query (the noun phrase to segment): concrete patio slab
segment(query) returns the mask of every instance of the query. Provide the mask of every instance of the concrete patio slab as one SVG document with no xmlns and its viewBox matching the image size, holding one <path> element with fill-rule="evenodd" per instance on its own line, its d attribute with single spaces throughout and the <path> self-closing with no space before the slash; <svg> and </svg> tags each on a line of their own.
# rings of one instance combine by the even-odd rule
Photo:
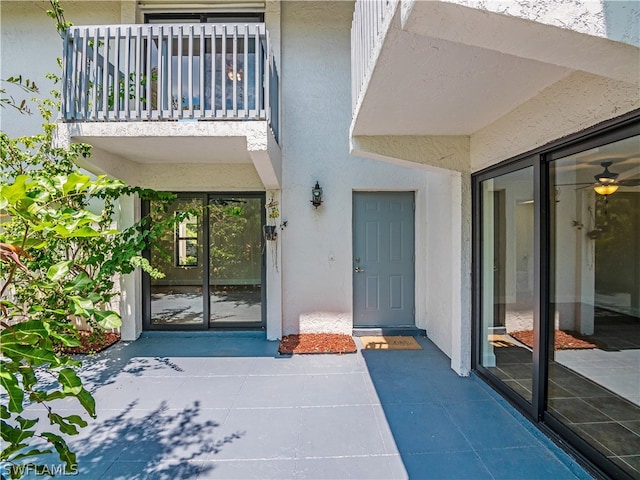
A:
<svg viewBox="0 0 640 480">
<path fill-rule="evenodd" d="M 359 351 L 355 354 L 277 356 L 277 342 L 267 342 L 260 333 L 163 333 L 148 333 L 136 342 L 117 344 L 100 354 L 83 359 L 82 376 L 96 397 L 98 417 L 68 442 L 78 454 L 80 479 L 339 479 L 343 478 L 376 479 L 437 478 L 582 479 L 592 478 L 576 462 L 544 436 L 509 405 L 475 377 L 459 378 L 449 367 L 449 359 L 426 338 L 418 338 L 422 351 Z M 76 403 L 66 400 L 55 403 L 65 413 L 82 412 Z M 28 412 L 46 422 L 46 415 L 33 405 Z M 60 463 L 53 456 L 42 459 L 52 465 Z"/>
</svg>

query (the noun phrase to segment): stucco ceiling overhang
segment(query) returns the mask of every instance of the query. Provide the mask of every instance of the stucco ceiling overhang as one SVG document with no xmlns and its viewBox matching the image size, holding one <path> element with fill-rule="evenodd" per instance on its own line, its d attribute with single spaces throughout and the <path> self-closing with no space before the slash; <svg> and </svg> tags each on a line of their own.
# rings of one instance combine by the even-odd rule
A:
<svg viewBox="0 0 640 480">
<path fill-rule="evenodd" d="M 234 13 L 243 12 L 262 12 L 265 8 L 265 1 L 243 0 L 190 0 L 186 1 L 176 0 L 138 0 L 137 4 L 142 11 L 157 11 L 165 13 L 171 11 L 186 11 L 190 13 L 201 12 L 230 12 Z"/>
<path fill-rule="evenodd" d="M 247 149 L 246 137 L 201 137 L 189 136 L 173 137 L 169 136 L 125 137 L 100 136 L 86 137 L 81 136 L 74 138 L 74 141 L 87 143 L 103 151 L 137 163 L 148 164 L 179 163 L 251 163 L 251 159 Z"/>
<path fill-rule="evenodd" d="M 573 72 L 579 70 L 633 83 L 640 83 L 640 55 L 637 47 L 523 19 L 442 2 L 423 2 L 417 1 L 403 19 L 398 8 L 384 38 L 367 85 L 357 106 L 352 124 L 352 135 L 470 135 L 490 124 Z"/>
<path fill-rule="evenodd" d="M 119 177 L 118 169 L 172 168 L 178 165 L 201 165 L 205 168 L 224 164 L 226 169 L 235 164 L 240 169 L 253 165 L 265 188 L 279 188 L 281 180 L 281 151 L 266 121 L 180 121 L 176 122 L 79 122 L 59 123 L 56 130 L 57 142 L 62 145 L 69 142 L 90 144 L 93 148 L 92 157 L 83 160 L 83 167 L 93 171 Z"/>
</svg>

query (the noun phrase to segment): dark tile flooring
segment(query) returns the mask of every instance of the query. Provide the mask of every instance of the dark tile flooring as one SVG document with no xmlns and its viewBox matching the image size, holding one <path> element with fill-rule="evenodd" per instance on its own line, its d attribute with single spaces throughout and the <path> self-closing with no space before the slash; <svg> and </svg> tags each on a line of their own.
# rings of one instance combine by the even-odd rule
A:
<svg viewBox="0 0 640 480">
<path fill-rule="evenodd" d="M 610 391 L 586 377 L 556 362 L 552 362 L 549 366 L 548 412 L 615 463 L 634 478 L 640 478 L 640 406 Z M 632 317 L 597 309 L 596 326 L 593 337 L 602 350 L 640 349 L 640 320 Z M 532 354 L 529 349 L 513 345 L 495 349 L 497 367 L 489 369 L 507 385 L 530 402 L 532 397 Z"/>
</svg>

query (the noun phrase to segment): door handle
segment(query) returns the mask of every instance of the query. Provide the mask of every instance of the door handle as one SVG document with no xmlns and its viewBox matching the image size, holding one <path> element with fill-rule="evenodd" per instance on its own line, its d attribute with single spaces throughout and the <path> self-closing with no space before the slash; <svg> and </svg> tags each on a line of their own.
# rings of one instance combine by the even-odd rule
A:
<svg viewBox="0 0 640 480">
<path fill-rule="evenodd" d="M 364 269 L 363 269 L 359 267 L 355 267 L 355 272 L 358 273 L 364 272 Z"/>
</svg>

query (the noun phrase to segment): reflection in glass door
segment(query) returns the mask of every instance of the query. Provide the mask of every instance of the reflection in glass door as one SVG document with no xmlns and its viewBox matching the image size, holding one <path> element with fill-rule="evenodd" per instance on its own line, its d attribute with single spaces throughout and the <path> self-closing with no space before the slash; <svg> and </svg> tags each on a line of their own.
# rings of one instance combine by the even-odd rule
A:
<svg viewBox="0 0 640 480">
<path fill-rule="evenodd" d="M 551 271 L 551 301 L 549 319 L 548 397 L 547 408 L 550 415 L 634 478 L 640 477 L 640 342 L 640 135 L 570 155 L 562 156 L 551 162 L 549 170 L 550 193 Z"/>
<path fill-rule="evenodd" d="M 557 433 L 568 446 L 602 472 L 597 477 L 640 479 L 640 132 L 639 115 L 634 114 L 632 122 L 628 119 L 555 144 L 474 175 L 474 359 L 477 372 L 532 419 Z"/>
<path fill-rule="evenodd" d="M 203 301 L 203 270 L 202 213 L 203 203 L 202 198 L 178 198 L 167 212 L 163 211 L 158 203 L 151 202 L 150 209 L 151 219 L 158 220 L 173 215 L 176 219 L 173 230 L 166 231 L 157 248 L 153 248 L 150 253 L 150 263 L 164 274 L 163 278 L 150 280 L 150 324 L 155 325 L 171 325 L 175 326 L 200 325 L 204 322 Z"/>
<path fill-rule="evenodd" d="M 262 327 L 263 320 L 264 291 L 263 287 L 264 265 L 262 226 L 264 222 L 264 194 L 236 194 L 232 195 L 212 194 L 181 194 L 166 212 L 158 203 L 150 202 L 148 209 L 153 221 L 174 217 L 173 229 L 166 231 L 156 247 L 149 250 L 150 263 L 164 274 L 164 278 L 152 279 L 145 277 L 146 305 L 145 321 L 147 328 L 192 329 L 215 327 Z"/>
<path fill-rule="evenodd" d="M 209 200 L 209 224 L 210 272 L 209 276 L 210 326 L 250 324 L 260 324 L 262 320 L 261 306 L 262 302 L 262 215 L 264 210 L 262 197 L 214 196 Z"/>
<path fill-rule="evenodd" d="M 486 180 L 482 182 L 482 291 L 480 364 L 526 400 L 532 402 L 532 357 L 534 321 L 533 316 L 533 237 L 534 233 L 533 166 Z"/>
</svg>

